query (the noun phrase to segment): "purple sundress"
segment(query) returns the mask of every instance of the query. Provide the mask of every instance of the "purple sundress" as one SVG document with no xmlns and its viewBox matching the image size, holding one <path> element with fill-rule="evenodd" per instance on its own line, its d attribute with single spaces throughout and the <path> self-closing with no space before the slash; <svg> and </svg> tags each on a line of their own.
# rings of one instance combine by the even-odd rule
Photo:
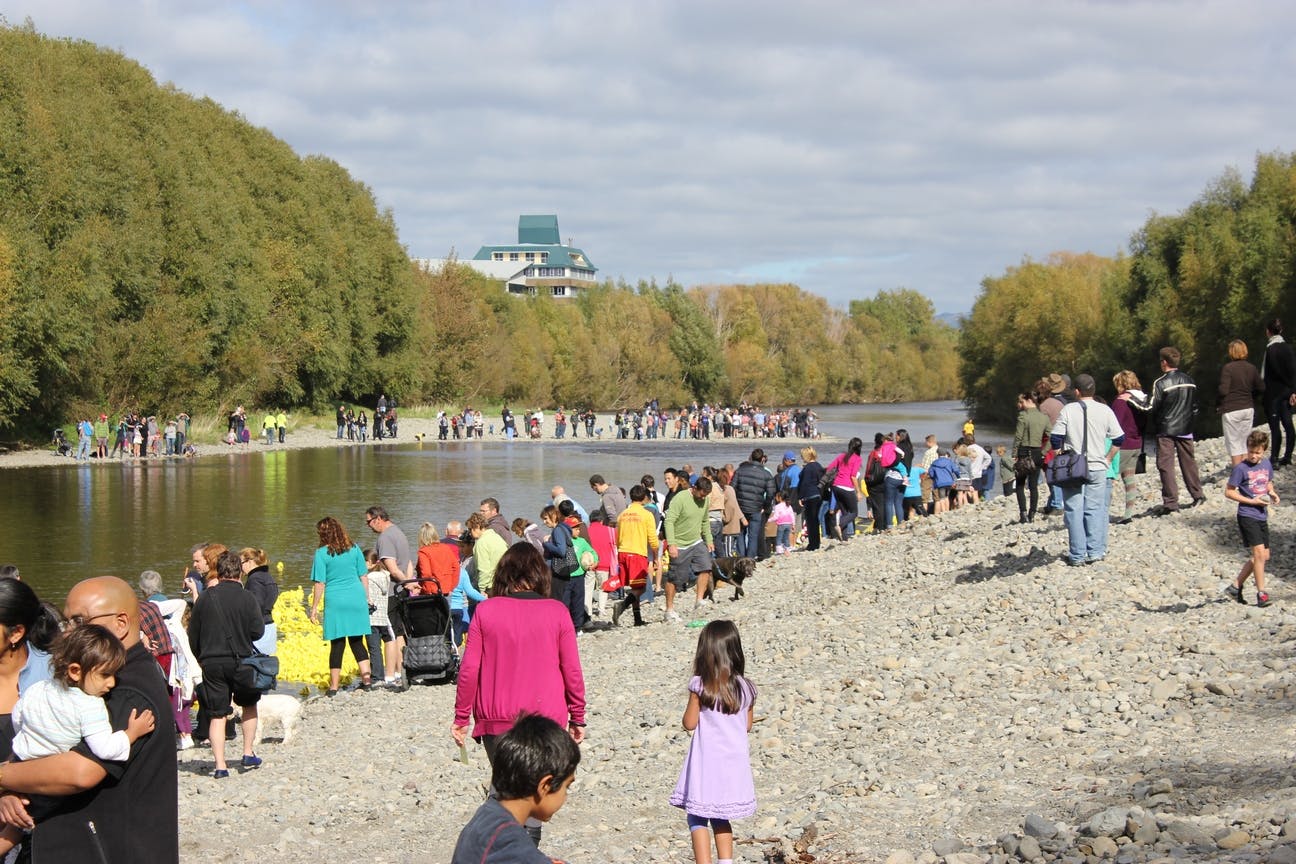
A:
<svg viewBox="0 0 1296 864">
<path fill-rule="evenodd" d="M 739 678 L 742 700 L 739 711 L 732 715 L 703 707 L 682 770 L 669 802 L 695 816 L 730 820 L 752 816 L 756 810 L 754 782 L 750 764 L 747 725 L 748 711 L 754 700 L 754 689 L 745 679 Z M 700 694 L 702 687 L 700 677 L 694 676 L 687 687 L 690 692 Z"/>
</svg>

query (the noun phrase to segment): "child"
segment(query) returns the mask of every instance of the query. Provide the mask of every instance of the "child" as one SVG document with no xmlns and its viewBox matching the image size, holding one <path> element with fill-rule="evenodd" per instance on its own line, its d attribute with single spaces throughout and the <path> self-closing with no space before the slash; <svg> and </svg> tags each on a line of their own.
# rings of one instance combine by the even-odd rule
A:
<svg viewBox="0 0 1296 864">
<path fill-rule="evenodd" d="M 995 452 L 998 457 L 998 474 L 1001 478 L 1001 492 L 1005 498 L 1015 493 L 1016 483 L 1015 462 L 1013 458 L 1008 455 L 1006 446 L 1001 444 L 995 447 Z"/>
<path fill-rule="evenodd" d="M 452 858 L 452 864 L 550 864 L 551 859 L 539 851 L 524 826 L 529 817 L 546 822 L 564 805 L 580 759 L 580 750 L 569 733 L 551 719 L 537 714 L 522 714 L 511 729 L 497 740 L 492 766 L 492 794 L 478 809 L 459 836 Z"/>
<path fill-rule="evenodd" d="M 685 810 L 696 864 L 711 864 L 711 843 L 707 831 L 708 821 L 714 834 L 719 864 L 733 864 L 733 840 L 730 820 L 754 815 L 756 808 L 754 782 L 749 757 L 747 734 L 752 726 L 756 689 L 744 676 L 744 657 L 738 630 L 732 621 L 718 620 L 708 623 L 701 632 L 694 661 L 693 676 L 688 685 L 689 698 L 682 722 L 684 729 L 695 732 L 670 803 Z"/>
<path fill-rule="evenodd" d="M 775 494 L 775 503 L 768 521 L 776 525 L 776 536 L 775 553 L 785 555 L 791 553 L 791 533 L 795 520 L 795 512 L 788 501 L 788 492 L 780 491 Z"/>
<path fill-rule="evenodd" d="M 366 579 L 370 625 L 371 630 L 367 637 L 367 646 L 373 665 L 383 666 L 383 644 L 392 641 L 393 636 L 388 611 L 388 597 L 392 593 L 390 573 L 382 566 L 375 549 L 365 550 L 365 556 L 367 571 Z"/>
<path fill-rule="evenodd" d="M 1257 606 L 1266 607 L 1272 602 L 1265 590 L 1265 565 L 1270 556 L 1267 511 L 1269 504 L 1279 504 L 1279 496 L 1272 484 L 1273 468 L 1266 456 L 1269 444 L 1269 433 L 1257 430 L 1250 433 L 1247 439 L 1248 452 L 1244 460 L 1233 467 L 1226 486 L 1226 497 L 1238 503 L 1237 520 L 1244 546 L 1250 550 L 1250 556 L 1227 591 L 1237 602 L 1246 605 L 1243 589 L 1248 576 L 1253 574 L 1257 590 Z"/>
<path fill-rule="evenodd" d="M 61 634 L 51 648 L 51 678 L 30 685 L 13 709 L 12 720 L 15 731 L 12 748 L 16 760 L 29 760 L 69 751 L 83 739 L 97 758 L 108 761 L 126 761 L 134 741 L 154 730 L 155 718 L 149 709 L 139 713 L 133 708 L 125 730 L 113 731 L 103 698 L 115 685 L 115 675 L 126 663 L 126 651 L 117 638 L 102 626 L 87 623 Z M 0 857 L 22 840 L 23 831 L 8 825 L 0 834 Z M 41 814 L 32 811 L 32 817 L 39 819 Z"/>
<path fill-rule="evenodd" d="M 926 516 L 926 510 L 923 500 L 923 480 L 927 473 L 918 459 L 914 459 L 913 464 L 908 467 L 906 482 L 904 487 L 903 500 L 906 521 L 916 516 Z"/>
</svg>

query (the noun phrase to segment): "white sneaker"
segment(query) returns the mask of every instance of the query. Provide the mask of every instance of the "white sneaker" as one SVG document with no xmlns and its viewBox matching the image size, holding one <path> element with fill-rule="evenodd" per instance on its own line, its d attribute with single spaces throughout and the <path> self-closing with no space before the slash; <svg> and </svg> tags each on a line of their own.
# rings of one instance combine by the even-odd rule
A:
<svg viewBox="0 0 1296 864">
<path fill-rule="evenodd" d="M 713 605 L 713 601 L 704 598 L 696 601 L 694 607 L 693 606 L 695 612 L 703 610 Z"/>
<path fill-rule="evenodd" d="M 673 609 L 665 610 L 664 621 L 671 623 L 678 623 L 682 620 L 679 614 Z"/>
<path fill-rule="evenodd" d="M 191 734 L 181 734 L 178 739 L 177 745 L 177 749 L 182 751 L 185 750 L 192 749 L 195 745 Z"/>
</svg>

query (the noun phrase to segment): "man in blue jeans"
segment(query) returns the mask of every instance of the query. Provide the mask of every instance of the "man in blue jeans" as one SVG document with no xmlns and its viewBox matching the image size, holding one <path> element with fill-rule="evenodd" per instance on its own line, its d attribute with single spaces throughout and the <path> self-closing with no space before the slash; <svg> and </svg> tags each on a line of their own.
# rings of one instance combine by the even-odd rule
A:
<svg viewBox="0 0 1296 864">
<path fill-rule="evenodd" d="M 1064 519 L 1069 538 L 1068 564 L 1075 566 L 1095 563 L 1104 557 L 1107 549 L 1108 499 L 1106 492 L 1106 474 L 1124 439 L 1124 432 L 1109 406 L 1094 401 L 1095 381 L 1089 374 L 1076 375 L 1074 386 L 1077 400 L 1064 406 L 1050 435 L 1050 443 L 1055 450 L 1065 450 L 1085 455 L 1088 472 L 1083 483 L 1062 488 Z"/>
<path fill-rule="evenodd" d="M 739 508 L 746 523 L 739 555 L 762 560 L 769 556 L 764 540 L 765 523 L 773 507 L 773 501 L 776 490 L 774 477 L 765 466 L 766 456 L 760 447 L 752 451 L 750 459 L 741 463 L 733 476 L 733 485 Z"/>
</svg>

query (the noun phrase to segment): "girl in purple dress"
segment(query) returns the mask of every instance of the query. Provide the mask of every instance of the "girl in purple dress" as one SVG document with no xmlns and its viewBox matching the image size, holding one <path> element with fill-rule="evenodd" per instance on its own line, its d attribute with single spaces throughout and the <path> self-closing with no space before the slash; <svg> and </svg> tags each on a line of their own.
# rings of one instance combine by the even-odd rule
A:
<svg viewBox="0 0 1296 864">
<path fill-rule="evenodd" d="M 747 737 L 752 725 L 756 688 L 743 676 L 745 663 L 739 633 L 733 621 L 718 620 L 708 623 L 700 633 L 689 689 L 689 699 L 681 724 L 694 735 L 670 803 L 685 810 L 696 864 L 711 864 L 711 839 L 706 828 L 714 832 L 718 864 L 732 864 L 734 846 L 730 820 L 754 815 L 756 804 Z"/>
</svg>

